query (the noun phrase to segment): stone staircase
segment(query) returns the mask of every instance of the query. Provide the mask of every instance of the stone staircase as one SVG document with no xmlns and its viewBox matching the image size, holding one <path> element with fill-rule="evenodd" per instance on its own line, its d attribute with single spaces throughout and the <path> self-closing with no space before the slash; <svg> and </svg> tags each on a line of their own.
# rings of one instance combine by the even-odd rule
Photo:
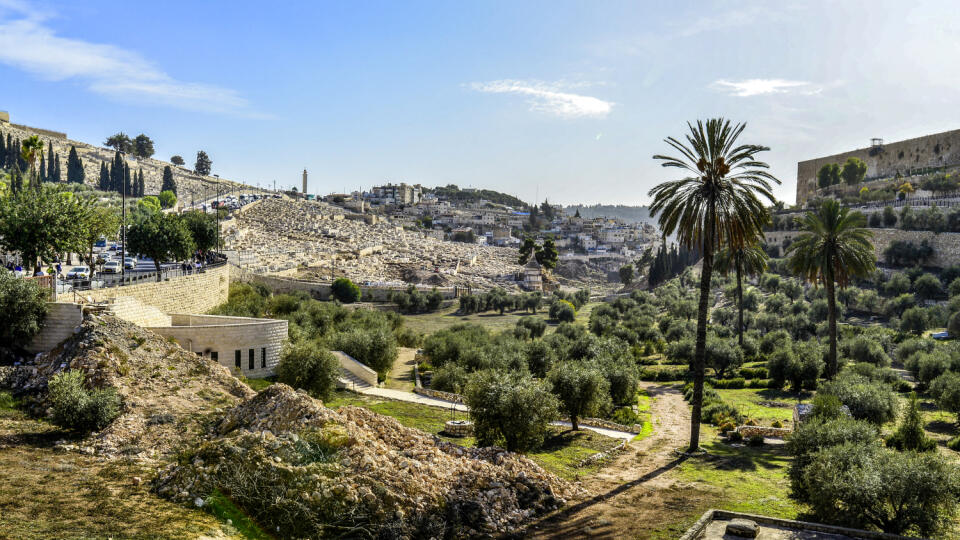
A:
<svg viewBox="0 0 960 540">
<path fill-rule="evenodd" d="M 343 367 L 341 374 L 337 381 L 337 385 L 339 388 L 352 389 L 361 389 L 372 388 L 372 385 L 352 373 Z"/>
</svg>

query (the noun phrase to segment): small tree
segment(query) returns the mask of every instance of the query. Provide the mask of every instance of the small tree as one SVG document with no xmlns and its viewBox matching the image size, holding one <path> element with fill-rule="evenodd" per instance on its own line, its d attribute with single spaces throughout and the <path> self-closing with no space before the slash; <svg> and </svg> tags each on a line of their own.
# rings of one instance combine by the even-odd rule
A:
<svg viewBox="0 0 960 540">
<path fill-rule="evenodd" d="M 16 277 L 12 272 L 0 271 L 0 342 L 16 347 L 25 346 L 41 330 L 48 309 L 47 302 L 48 292 L 40 288 L 36 282 Z"/>
<path fill-rule="evenodd" d="M 621 282 L 625 285 L 630 285 L 633 280 L 634 276 L 634 268 L 632 264 L 627 264 L 620 267 L 619 271 L 619 275 Z"/>
<path fill-rule="evenodd" d="M 67 252 L 80 252 L 84 247 L 80 224 L 83 219 L 83 210 L 77 198 L 71 193 L 62 191 L 62 187 L 46 184 L 39 190 L 25 189 L 18 192 L 13 196 L 0 199 L 0 245 L 9 251 L 19 252 L 22 256 L 23 264 L 34 269 L 34 273 L 41 269 L 37 259 L 52 260 L 59 254 Z"/>
<path fill-rule="evenodd" d="M 140 134 L 132 141 L 133 151 L 134 155 L 142 159 L 151 157 L 155 153 L 154 148 L 154 143 L 151 138 L 144 134 Z"/>
<path fill-rule="evenodd" d="M 53 413 L 52 422 L 62 427 L 76 430 L 83 433 L 106 428 L 120 413 L 121 401 L 114 388 L 89 390 L 85 386 L 85 374 L 78 370 L 69 370 L 53 375 L 48 384 L 48 395 Z"/>
<path fill-rule="evenodd" d="M 139 217 L 127 232 L 127 245 L 130 252 L 146 255 L 153 259 L 157 273 L 157 282 L 161 281 L 160 263 L 167 260 L 181 260 L 189 257 L 195 248 L 190 232 L 177 214 L 166 214 L 158 212 Z"/>
<path fill-rule="evenodd" d="M 523 452 L 539 447 L 543 443 L 549 428 L 549 423 L 557 418 L 559 401 L 550 391 L 548 382 L 535 380 L 531 376 L 494 370 L 487 370 L 474 374 L 463 393 L 470 410 L 478 445 L 487 446 L 503 443 L 508 451 Z"/>
<path fill-rule="evenodd" d="M 120 227 L 120 219 L 116 212 L 112 209 L 107 207 L 95 206 L 90 202 L 85 207 L 82 222 L 79 224 L 82 231 L 83 240 L 88 254 L 88 262 L 92 271 L 96 264 L 96 260 L 94 254 L 94 244 L 102 237 L 111 237 L 116 234 Z"/>
<path fill-rule="evenodd" d="M 859 159 L 855 157 L 851 157 L 846 160 L 843 166 L 840 174 L 844 181 L 849 185 L 855 185 L 863 181 L 867 170 L 867 165 Z"/>
<path fill-rule="evenodd" d="M 85 180 L 85 173 L 82 161 L 79 157 L 77 152 L 75 146 L 71 146 L 68 158 L 67 181 L 69 183 L 83 184 Z"/>
<path fill-rule="evenodd" d="M 910 450 L 923 452 L 935 450 L 936 446 L 936 441 L 928 437 L 924 432 L 922 419 L 919 411 L 916 393 L 911 393 L 908 407 L 898 428 L 886 441 L 887 446 L 903 451 Z"/>
<path fill-rule="evenodd" d="M 295 388 L 302 388 L 317 397 L 324 400 L 329 398 L 335 388 L 341 369 L 339 362 L 333 354 L 323 346 L 316 342 L 307 340 L 296 344 L 287 344 L 282 351 L 280 359 L 276 369 L 278 380 Z"/>
<path fill-rule="evenodd" d="M 928 328 L 928 318 L 924 309 L 919 307 L 911 307 L 903 312 L 900 323 L 900 330 L 905 333 L 913 333 L 919 336 Z"/>
<path fill-rule="evenodd" d="M 212 162 L 206 152 L 201 150 L 197 152 L 196 162 L 194 168 L 195 173 L 202 176 L 207 176 L 210 174 L 212 166 Z"/>
<path fill-rule="evenodd" d="M 898 219 L 895 211 L 892 206 L 885 206 L 883 210 L 883 225 L 889 228 L 895 226 Z"/>
<path fill-rule="evenodd" d="M 924 273 L 913 282 L 913 287 L 916 294 L 920 299 L 925 300 L 933 299 L 941 295 L 943 290 L 942 284 L 938 278 L 932 274 L 928 273 Z"/>
<path fill-rule="evenodd" d="M 133 143 L 129 137 L 122 132 L 119 132 L 109 137 L 104 141 L 104 146 L 112 148 L 118 152 L 125 153 L 131 153 L 133 149 Z"/>
<path fill-rule="evenodd" d="M 609 383 L 598 370 L 589 367 L 579 362 L 567 361 L 554 366 L 548 375 L 548 379 L 552 386 L 552 391 L 560 400 L 561 408 L 570 418 L 573 430 L 579 430 L 579 419 L 588 416 L 595 415 L 608 409 L 610 405 Z"/>
<path fill-rule="evenodd" d="M 192 238 L 197 249 L 203 251 L 207 251 L 215 246 L 217 239 L 217 222 L 213 215 L 195 210 L 182 213 L 181 218 L 190 232 Z"/>
<path fill-rule="evenodd" d="M 549 311 L 549 317 L 560 322 L 571 322 L 575 321 L 576 311 L 572 303 L 566 300 L 557 300 L 551 304 Z"/>
<path fill-rule="evenodd" d="M 930 386 L 930 394 L 936 398 L 939 407 L 943 410 L 957 414 L 960 419 L 960 374 L 953 372 L 947 372 L 935 379 Z"/>
<path fill-rule="evenodd" d="M 359 301 L 361 297 L 361 292 L 359 287 L 349 279 L 345 277 L 335 279 L 331 286 L 331 293 L 335 299 L 343 303 L 353 303 Z"/>
<path fill-rule="evenodd" d="M 175 155 L 170 158 L 170 162 L 177 166 L 181 166 L 185 165 L 185 161 L 183 157 L 179 155 Z"/>
<path fill-rule="evenodd" d="M 167 190 L 168 191 L 163 191 L 159 194 L 158 199 L 162 209 L 171 208 L 176 205 L 177 199 L 175 194 L 171 191 Z"/>
<path fill-rule="evenodd" d="M 173 174 L 171 167 L 165 165 L 163 172 L 162 181 L 161 192 L 166 191 L 171 191 L 175 196 L 177 193 L 177 186 Z"/>
</svg>

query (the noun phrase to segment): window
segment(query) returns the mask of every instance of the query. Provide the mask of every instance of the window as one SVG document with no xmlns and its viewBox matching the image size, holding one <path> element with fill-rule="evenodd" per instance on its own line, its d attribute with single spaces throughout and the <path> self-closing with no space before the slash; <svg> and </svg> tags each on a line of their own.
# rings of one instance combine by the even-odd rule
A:
<svg viewBox="0 0 960 540">
<path fill-rule="evenodd" d="M 265 348 L 261 348 L 261 368 L 266 368 L 267 366 L 266 352 L 266 348 L 264 347 Z"/>
<path fill-rule="evenodd" d="M 250 370 L 251 370 L 255 368 L 255 350 L 251 348 L 248 352 L 248 365 Z"/>
<path fill-rule="evenodd" d="M 210 356 L 211 360 L 218 363 L 219 362 L 218 357 L 218 352 L 214 351 L 212 351 Z"/>
<path fill-rule="evenodd" d="M 235 354 L 235 367 L 238 369 L 242 369 L 241 351 L 236 349 Z"/>
</svg>

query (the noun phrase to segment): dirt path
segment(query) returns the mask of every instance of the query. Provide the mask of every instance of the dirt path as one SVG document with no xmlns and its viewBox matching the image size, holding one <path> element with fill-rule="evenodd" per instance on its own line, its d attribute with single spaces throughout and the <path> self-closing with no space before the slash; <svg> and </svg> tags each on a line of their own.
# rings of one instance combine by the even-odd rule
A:
<svg viewBox="0 0 960 540">
<path fill-rule="evenodd" d="M 689 436 L 690 414 L 688 405 L 683 399 L 678 386 L 667 387 L 651 383 L 640 383 L 652 398 L 651 414 L 654 430 L 652 435 L 638 442 L 631 443 L 629 449 L 582 483 L 589 495 L 580 500 L 572 501 L 562 510 L 532 525 L 528 532 L 535 538 L 641 538 L 659 523 L 696 501 L 685 500 L 697 494 L 677 491 L 666 473 L 682 462 L 672 451 L 686 445 Z"/>
<path fill-rule="evenodd" d="M 413 368 L 415 363 L 416 349 L 402 347 L 398 349 L 398 355 L 392 367 L 386 382 L 386 388 L 407 391 L 412 391 L 415 385 L 413 374 Z"/>
</svg>

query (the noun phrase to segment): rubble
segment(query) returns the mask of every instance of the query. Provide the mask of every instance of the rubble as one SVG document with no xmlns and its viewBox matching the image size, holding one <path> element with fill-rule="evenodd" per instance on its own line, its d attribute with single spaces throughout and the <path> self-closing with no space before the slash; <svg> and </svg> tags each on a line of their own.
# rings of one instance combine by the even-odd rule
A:
<svg viewBox="0 0 960 540">
<path fill-rule="evenodd" d="M 216 437 L 160 472 L 153 486 L 159 495 L 188 504 L 220 489 L 255 519 L 286 537 L 324 537 L 362 529 L 368 536 L 413 537 L 474 537 L 507 534 L 520 528 L 530 517 L 562 506 L 567 498 L 579 494 L 579 489 L 545 471 L 529 459 L 498 448 L 464 448 L 400 424 L 395 420 L 358 407 L 327 408 L 320 402 L 283 384 L 275 384 L 227 412 L 214 429 Z"/>
<path fill-rule="evenodd" d="M 258 273 L 269 273 L 301 269 L 298 278 L 319 281 L 330 281 L 331 276 L 346 276 L 358 283 L 377 282 L 412 283 L 440 286 L 470 286 L 482 289 L 497 287 L 515 288 L 514 276 L 520 271 L 516 249 L 438 240 L 421 232 L 409 231 L 388 222 L 367 223 L 361 214 L 344 213 L 343 209 L 319 202 L 267 199 L 238 214 L 225 228 L 224 236 L 227 249 L 239 252 L 245 269 Z"/>
</svg>

